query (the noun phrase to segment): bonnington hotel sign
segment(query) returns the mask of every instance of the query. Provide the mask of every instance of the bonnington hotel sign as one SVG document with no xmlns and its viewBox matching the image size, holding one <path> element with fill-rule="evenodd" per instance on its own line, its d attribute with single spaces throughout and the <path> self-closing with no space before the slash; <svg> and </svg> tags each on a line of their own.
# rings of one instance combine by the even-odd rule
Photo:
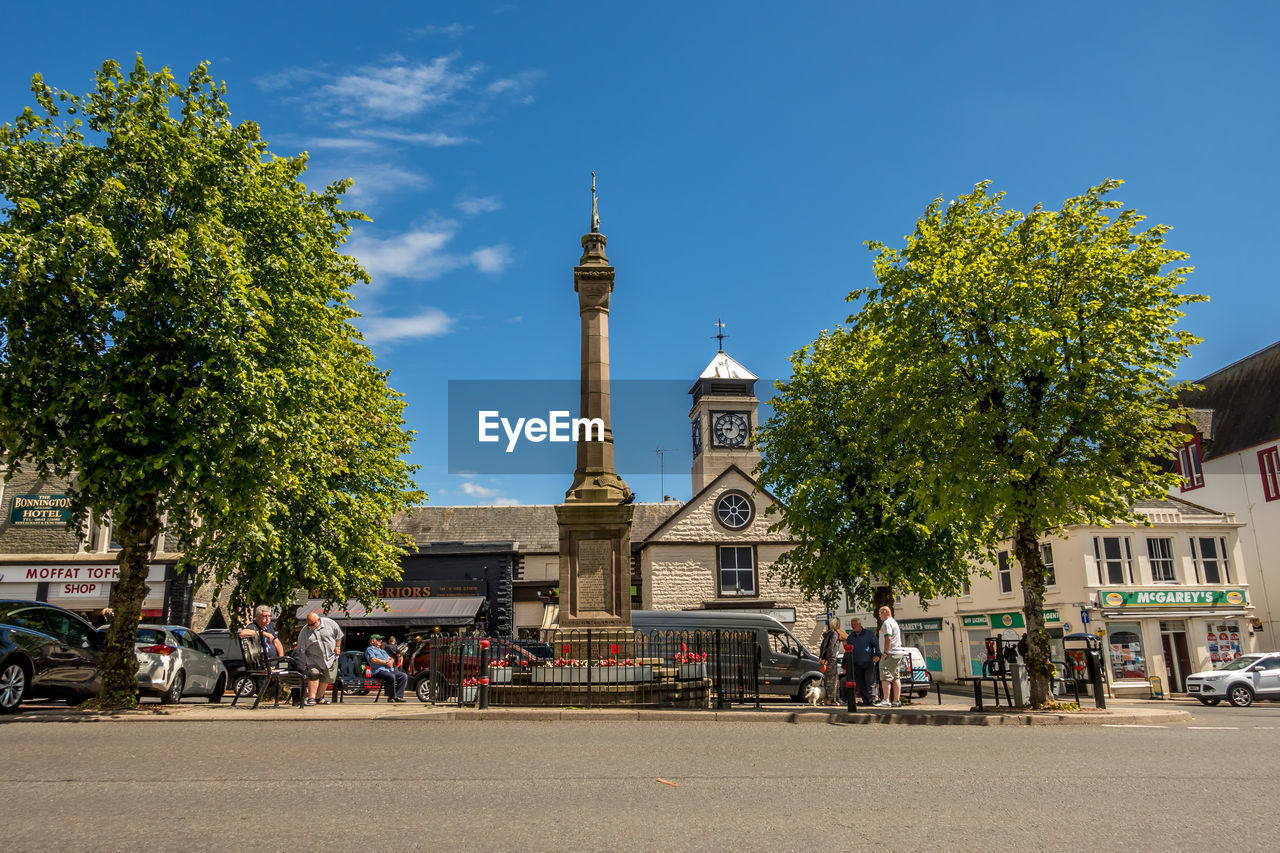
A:
<svg viewBox="0 0 1280 853">
<path fill-rule="evenodd" d="M 39 527 L 66 527 L 71 517 L 70 500 L 65 494 L 19 494 L 14 496 L 11 505 L 9 523 L 14 527 L 26 528 Z"/>
</svg>

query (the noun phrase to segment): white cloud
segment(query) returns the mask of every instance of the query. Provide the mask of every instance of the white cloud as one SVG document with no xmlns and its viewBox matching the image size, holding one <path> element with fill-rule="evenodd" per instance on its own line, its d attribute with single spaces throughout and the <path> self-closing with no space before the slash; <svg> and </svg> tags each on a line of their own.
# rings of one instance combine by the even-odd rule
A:
<svg viewBox="0 0 1280 853">
<path fill-rule="evenodd" d="M 493 501 L 493 506 L 516 506 L 520 505 L 519 499 L 511 498 L 501 497 L 503 498 L 498 498 Z"/>
<path fill-rule="evenodd" d="M 350 137 L 317 137 L 306 140 L 305 147 L 309 150 L 319 148 L 328 148 L 346 150 L 372 150 L 380 147 L 379 143 L 375 140 Z"/>
<path fill-rule="evenodd" d="M 363 163 L 358 165 L 326 170 L 326 174 L 334 174 L 332 179 L 350 177 L 354 182 L 347 195 L 357 203 L 367 203 L 377 195 L 389 192 L 426 189 L 431 186 L 432 182 L 429 176 L 387 163 Z"/>
<path fill-rule="evenodd" d="M 501 202 L 496 198 L 491 196 L 479 197 L 465 196 L 456 201 L 456 206 L 465 213 L 469 215 L 477 215 L 481 213 L 493 212 L 502 208 Z"/>
<path fill-rule="evenodd" d="M 430 25 L 422 27 L 412 30 L 409 34 L 411 38 L 438 35 L 450 38 L 459 38 L 473 28 L 456 22 L 451 24 L 442 26 Z"/>
<path fill-rule="evenodd" d="M 262 90 L 268 92 L 291 88 L 295 85 L 309 82 L 325 75 L 320 69 L 310 69 L 298 67 L 292 67 L 280 71 L 255 78 L 253 82 Z"/>
<path fill-rule="evenodd" d="M 364 339 L 370 346 L 393 343 L 400 341 L 436 337 L 447 334 L 455 323 L 454 319 L 438 309 L 430 308 L 416 315 L 407 317 L 363 316 L 356 321 L 356 325 L 361 329 Z"/>
<path fill-rule="evenodd" d="M 471 253 L 470 260 L 482 272 L 494 274 L 502 272 L 509 264 L 511 260 L 509 247 L 505 244 L 500 244 L 495 246 L 481 248 Z"/>
<path fill-rule="evenodd" d="M 420 279 L 432 279 L 456 269 L 471 266 L 482 272 L 493 274 L 502 272 L 510 262 L 510 248 L 504 244 L 476 249 L 466 253 L 447 252 L 446 248 L 456 234 L 456 223 L 446 221 L 385 239 L 358 235 L 347 242 L 347 252 L 357 258 L 375 281 L 381 277 Z"/>
<path fill-rule="evenodd" d="M 517 95 L 524 93 L 531 89 L 538 79 L 542 76 L 542 72 L 537 70 L 527 70 L 509 77 L 501 78 L 492 82 L 486 87 L 486 91 L 492 95 L 506 94 Z M 532 99 L 520 99 L 524 102 Z"/>
<path fill-rule="evenodd" d="M 449 66 L 457 55 L 438 57 L 428 64 L 406 65 L 402 57 L 393 57 L 392 62 L 402 63 L 383 67 L 367 66 L 337 77 L 330 83 L 321 88 L 321 94 L 330 97 L 339 111 L 365 118 L 398 118 L 424 111 L 447 101 L 453 93 L 466 86 L 481 69 L 481 65 L 473 65 L 461 71 L 452 71 Z"/>
<path fill-rule="evenodd" d="M 498 494 L 498 490 L 487 488 L 473 482 L 468 481 L 461 484 L 461 489 L 466 495 L 474 497 L 492 497 Z"/>
<path fill-rule="evenodd" d="M 367 137 L 411 144 L 417 144 L 429 147 L 444 147 L 460 145 L 473 141 L 469 138 L 464 136 L 455 136 L 442 132 L 435 131 L 429 132 L 415 132 L 378 129 L 367 129 L 360 132 L 363 136 Z"/>
</svg>

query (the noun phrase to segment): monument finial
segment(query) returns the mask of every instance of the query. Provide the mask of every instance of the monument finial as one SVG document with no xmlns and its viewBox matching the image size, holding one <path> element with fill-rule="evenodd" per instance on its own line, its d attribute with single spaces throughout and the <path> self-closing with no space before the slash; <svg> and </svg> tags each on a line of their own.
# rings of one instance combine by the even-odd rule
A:
<svg viewBox="0 0 1280 853">
<path fill-rule="evenodd" d="M 600 221 L 598 211 L 598 206 L 596 192 L 596 173 L 592 169 L 592 184 L 591 188 L 592 196 L 591 233 L 600 233 Z"/>
<path fill-rule="evenodd" d="M 724 333 L 725 324 L 718 318 L 716 324 L 715 324 L 718 330 L 718 334 L 710 337 L 718 338 L 719 343 L 719 352 L 723 354 L 723 339 L 730 336 Z"/>
</svg>

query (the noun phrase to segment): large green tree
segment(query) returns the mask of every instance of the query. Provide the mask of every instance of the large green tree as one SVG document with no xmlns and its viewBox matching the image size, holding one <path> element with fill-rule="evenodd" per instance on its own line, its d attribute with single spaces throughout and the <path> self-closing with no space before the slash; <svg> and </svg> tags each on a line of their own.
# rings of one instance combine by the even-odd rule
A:
<svg viewBox="0 0 1280 853">
<path fill-rule="evenodd" d="M 351 324 L 350 289 L 368 277 L 340 248 L 360 214 L 340 206 L 345 183 L 313 193 L 300 181 L 307 160 L 272 156 L 253 122 L 232 123 L 222 88 L 199 66 L 181 86 L 166 69 L 151 74 L 139 58 L 130 74 L 107 61 L 87 95 L 56 91 L 34 77 L 35 102 L 0 133 L 0 438 L 10 473 L 21 465 L 68 481 L 76 529 L 88 515 L 110 520 L 122 552 L 103 664 L 105 705 L 132 705 L 136 667 L 133 645 L 150 555 L 164 530 L 182 542 L 184 570 L 197 572 L 200 581 L 233 586 L 235 602 L 287 602 L 298 588 L 315 588 L 328 597 L 371 600 L 382 579 L 396 574 L 399 540 L 386 525 L 391 515 L 420 499 L 404 457 L 412 437 L 403 427 L 402 405 Z"/>
<path fill-rule="evenodd" d="M 1165 464 L 1180 441 L 1180 416 L 1173 406 L 1175 368 L 1197 339 L 1177 327 L 1183 305 L 1204 298 L 1179 292 L 1187 274 L 1186 255 L 1165 247 L 1166 225 L 1138 230 L 1143 217 L 1109 195 L 1121 182 L 1109 180 L 1051 211 L 1038 206 L 1028 213 L 1005 209 L 984 183 L 949 204 L 932 202 L 900 249 L 871 241 L 877 285 L 850 293 L 850 300 L 862 303 L 847 330 L 822 338 L 809 372 L 843 372 L 858 380 L 842 385 L 843 396 L 812 401 L 817 412 L 835 420 L 846 416 L 859 433 L 850 442 L 861 465 L 839 472 L 854 493 L 864 486 L 892 494 L 901 511 L 891 529 L 905 519 L 927 547 L 946 541 L 959 553 L 992 553 L 1009 540 L 1022 570 L 1023 609 L 1028 629 L 1032 704 L 1044 704 L 1049 696 L 1049 645 L 1042 612 L 1047 578 L 1040 547 L 1043 538 L 1071 524 L 1145 520 L 1133 511 L 1135 501 L 1161 498 L 1178 481 Z M 811 421 L 786 420 L 787 432 L 804 432 Z M 825 484 L 831 475 L 819 470 L 805 475 Z M 954 580 L 949 563 L 938 571 L 946 584 Z M 848 547 L 845 542 L 817 542 L 816 549 Z M 863 546 L 853 546 L 861 557 L 875 556 Z M 916 566 L 928 551 L 917 551 Z"/>
</svg>

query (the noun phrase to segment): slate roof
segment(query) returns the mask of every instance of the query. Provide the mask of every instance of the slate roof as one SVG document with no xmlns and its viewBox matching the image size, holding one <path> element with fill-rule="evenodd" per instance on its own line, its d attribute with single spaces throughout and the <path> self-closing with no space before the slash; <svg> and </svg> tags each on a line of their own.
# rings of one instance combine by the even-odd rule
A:
<svg viewBox="0 0 1280 853">
<path fill-rule="evenodd" d="M 1196 381 L 1204 389 L 1179 394 L 1179 402 L 1191 408 L 1212 410 L 1211 430 L 1201 430 L 1205 438 L 1204 458 L 1213 459 L 1280 438 L 1280 341 Z"/>
<path fill-rule="evenodd" d="M 513 542 L 515 550 L 524 553 L 558 553 L 559 535 L 554 505 L 521 505 L 517 506 L 421 506 L 396 516 L 392 521 L 392 527 L 397 531 L 411 535 L 419 545 L 447 542 L 480 543 Z M 632 527 L 632 543 L 641 542 L 658 526 L 682 507 L 683 503 L 635 503 Z"/>
<path fill-rule="evenodd" d="M 1217 517 L 1226 515 L 1226 513 L 1197 504 L 1168 494 L 1163 500 L 1139 501 L 1133 504 L 1134 509 L 1150 509 L 1176 511 L 1185 516 L 1204 516 Z"/>
</svg>

